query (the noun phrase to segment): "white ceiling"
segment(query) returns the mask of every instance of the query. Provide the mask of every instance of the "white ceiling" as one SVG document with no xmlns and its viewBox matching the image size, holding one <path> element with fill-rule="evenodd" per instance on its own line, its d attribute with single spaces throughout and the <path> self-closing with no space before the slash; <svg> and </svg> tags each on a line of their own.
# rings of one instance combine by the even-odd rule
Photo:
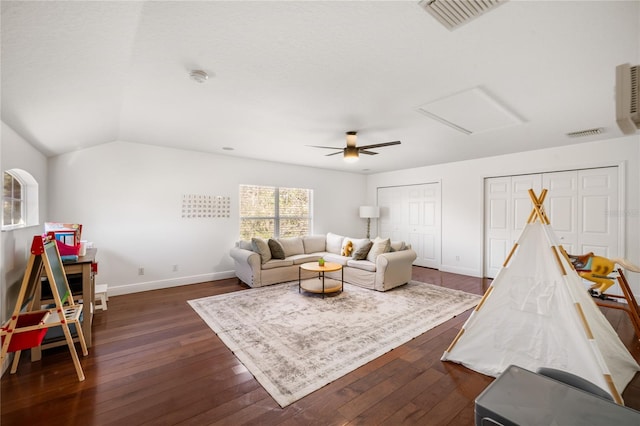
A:
<svg viewBox="0 0 640 426">
<path fill-rule="evenodd" d="M 418 6 L 417 1 L 102 1 L 2 1 L 1 51 L 2 120 L 49 156 L 118 140 L 338 170 L 372 173 L 593 141 L 623 136 L 615 122 L 615 66 L 622 63 L 640 64 L 640 1 L 510 1 L 451 32 Z M 418 111 L 419 106 L 472 89 L 480 89 L 524 122 L 466 135 Z M 401 139 L 402 145 L 377 149 L 378 156 L 363 156 L 358 163 L 346 163 L 337 155 L 307 145 L 345 146 L 344 132 L 357 129 L 359 146 Z M 570 139 L 567 133 L 596 127 L 605 128 L 601 135 Z M 204 69 L 211 77 L 202 85 L 188 78 L 191 69 Z"/>
</svg>

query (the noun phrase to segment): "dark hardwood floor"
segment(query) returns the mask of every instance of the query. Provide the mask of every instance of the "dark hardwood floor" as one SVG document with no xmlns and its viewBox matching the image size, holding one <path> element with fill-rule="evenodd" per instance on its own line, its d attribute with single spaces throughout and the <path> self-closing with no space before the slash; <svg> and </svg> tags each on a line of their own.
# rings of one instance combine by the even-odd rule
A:
<svg viewBox="0 0 640 426">
<path fill-rule="evenodd" d="M 66 347 L 46 350 L 41 361 L 31 363 L 25 353 L 16 374 L 5 373 L 1 381 L 1 425 L 206 425 L 211 424 L 232 425 L 251 424 L 274 425 L 396 425 L 400 424 L 441 425 L 472 425 L 474 421 L 474 399 L 493 379 L 452 363 L 439 361 L 440 357 L 468 316 L 469 312 L 456 317 L 283 409 L 275 402 L 186 302 L 186 300 L 247 289 L 235 279 L 223 280 L 110 298 L 107 312 L 99 311 L 94 318 L 94 344 L 87 357 L 80 357 L 87 380 L 79 383 Z M 487 280 L 414 267 L 413 279 L 482 295 L 489 284 Z M 635 358 L 640 360 L 640 344 L 624 311 L 602 308 L 605 314 Z M 627 406 L 640 410 L 640 373 L 622 394 Z"/>
</svg>

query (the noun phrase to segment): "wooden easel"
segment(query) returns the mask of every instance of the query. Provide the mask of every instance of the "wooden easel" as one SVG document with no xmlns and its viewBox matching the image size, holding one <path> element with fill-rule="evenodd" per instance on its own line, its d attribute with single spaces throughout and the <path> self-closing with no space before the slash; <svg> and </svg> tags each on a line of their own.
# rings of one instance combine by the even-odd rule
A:
<svg viewBox="0 0 640 426">
<path fill-rule="evenodd" d="M 2 343 L 0 362 L 4 362 L 7 353 L 15 352 L 14 358 L 11 369 L 11 374 L 16 372 L 22 350 L 31 348 L 40 345 L 48 328 L 58 326 L 62 328 L 79 380 L 83 381 L 85 377 L 75 348 L 69 325 L 73 324 L 82 348 L 83 356 L 89 355 L 80 322 L 83 305 L 75 303 L 65 274 L 56 242 L 49 237 L 35 236 L 32 243 L 30 256 L 15 307 L 14 311 L 10 319 L 3 324 L 1 329 Z M 43 267 L 44 267 L 56 306 L 49 309 L 43 309 L 39 306 L 33 306 L 35 292 L 40 290 L 40 281 Z"/>
</svg>

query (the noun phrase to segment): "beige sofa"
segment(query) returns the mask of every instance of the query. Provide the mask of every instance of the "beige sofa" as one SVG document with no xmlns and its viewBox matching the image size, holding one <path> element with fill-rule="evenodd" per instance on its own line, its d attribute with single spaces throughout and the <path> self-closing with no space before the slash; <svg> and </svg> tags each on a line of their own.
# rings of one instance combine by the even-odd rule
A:
<svg viewBox="0 0 640 426">
<path fill-rule="evenodd" d="M 411 278 L 412 264 L 416 257 L 416 252 L 403 242 L 392 242 L 387 239 L 358 239 L 330 233 L 326 235 L 319 235 L 273 239 L 269 241 L 255 238 L 250 241 L 239 241 L 229 252 L 234 261 L 236 276 L 243 282 L 252 287 L 259 287 L 284 282 L 297 280 L 300 272 L 303 279 L 313 277 L 314 273 L 300 270 L 299 265 L 308 262 L 315 262 L 322 257 L 328 262 L 340 263 L 343 267 L 343 271 L 327 273 L 328 277 L 339 279 L 344 272 L 344 281 L 362 287 L 379 291 L 385 291 L 407 283 Z M 349 240 L 353 246 L 353 255 L 343 256 L 343 251 Z"/>
</svg>

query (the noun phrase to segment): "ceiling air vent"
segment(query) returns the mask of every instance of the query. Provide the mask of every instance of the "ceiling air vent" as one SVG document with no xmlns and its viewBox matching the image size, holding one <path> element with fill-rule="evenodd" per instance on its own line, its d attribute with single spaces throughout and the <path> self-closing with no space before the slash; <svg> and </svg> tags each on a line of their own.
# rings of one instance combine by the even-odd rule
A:
<svg viewBox="0 0 640 426">
<path fill-rule="evenodd" d="M 418 4 L 447 28 L 447 29 L 452 30 L 467 22 L 468 22 L 490 10 L 506 2 L 508 0 L 421 0 Z"/>
<path fill-rule="evenodd" d="M 592 128 L 594 129 L 590 129 L 572 132 L 566 134 L 567 136 L 572 137 L 579 137 L 592 136 L 597 135 L 603 133 L 603 128 Z"/>
</svg>

